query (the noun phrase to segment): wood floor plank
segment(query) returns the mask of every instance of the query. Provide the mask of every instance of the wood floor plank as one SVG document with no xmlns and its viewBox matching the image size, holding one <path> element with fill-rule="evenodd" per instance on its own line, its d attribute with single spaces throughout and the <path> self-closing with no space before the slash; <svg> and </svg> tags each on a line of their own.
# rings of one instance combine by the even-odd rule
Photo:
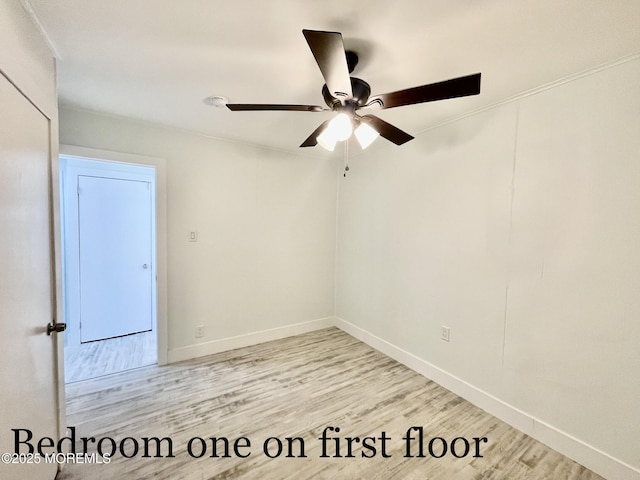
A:
<svg viewBox="0 0 640 480">
<path fill-rule="evenodd" d="M 70 346 L 66 346 L 64 354 L 65 366 L 65 382 L 70 383 L 151 365 L 157 363 L 157 346 L 156 333 L 151 331 Z"/>
<path fill-rule="evenodd" d="M 117 443 L 124 438 L 172 437 L 175 458 L 143 458 L 141 453 L 128 460 L 117 453 L 108 465 L 68 464 L 60 476 L 60 480 L 155 479 L 413 479 L 510 479 L 546 479 L 595 480 L 601 477 L 511 427 L 436 384 L 335 328 L 315 332 L 218 354 L 164 367 L 149 367 L 67 385 L 68 425 L 76 427 L 76 448 L 80 451 L 79 437 L 113 438 Z M 402 437 L 411 426 L 424 426 L 424 445 L 434 436 L 446 439 L 487 437 L 488 442 L 480 444 L 482 458 L 445 456 L 405 458 L 406 446 Z M 187 453 L 186 446 L 192 437 L 224 437 L 232 441 L 240 437 L 249 438 L 252 446 L 239 452 L 251 452 L 247 458 L 211 458 L 211 443 L 206 456 L 194 458 Z M 284 454 L 277 458 L 269 458 L 263 451 L 263 443 L 272 436 L 284 442 Z M 336 457 L 335 440 L 327 441 L 324 459 L 321 437 L 327 427 L 341 428 L 339 433 L 329 432 L 340 440 L 340 457 Z M 293 448 L 292 458 L 286 458 L 286 437 L 303 439 L 305 458 L 298 458 L 300 451 Z M 362 442 L 352 441 L 352 458 L 347 457 L 347 437 L 372 437 L 376 441 L 363 448 Z M 382 431 L 387 436 L 386 449 L 389 458 L 382 458 Z M 276 451 L 276 440 L 271 440 L 271 455 Z M 292 440 L 292 447 L 298 447 L 301 442 Z"/>
</svg>

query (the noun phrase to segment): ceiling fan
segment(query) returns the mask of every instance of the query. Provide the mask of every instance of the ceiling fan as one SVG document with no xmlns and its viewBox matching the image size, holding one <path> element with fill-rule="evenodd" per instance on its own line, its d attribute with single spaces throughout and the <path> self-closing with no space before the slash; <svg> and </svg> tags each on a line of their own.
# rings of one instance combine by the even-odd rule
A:
<svg viewBox="0 0 640 480">
<path fill-rule="evenodd" d="M 372 96 L 369 84 L 360 78 L 350 77 L 358 61 L 356 52 L 345 51 L 341 33 L 304 29 L 303 34 L 326 82 L 321 91 L 328 108 L 315 105 L 269 104 L 226 104 L 231 111 L 293 111 L 320 112 L 330 110 L 338 113 L 335 117 L 322 123 L 299 147 L 309 147 L 319 144 L 328 150 L 333 150 L 337 142 L 345 140 L 353 133 L 363 149 L 371 144 L 379 135 L 397 145 L 401 145 L 413 139 L 411 135 L 371 114 L 359 115 L 358 110 L 369 107 L 383 109 L 480 94 L 480 73 L 388 93 Z"/>
</svg>

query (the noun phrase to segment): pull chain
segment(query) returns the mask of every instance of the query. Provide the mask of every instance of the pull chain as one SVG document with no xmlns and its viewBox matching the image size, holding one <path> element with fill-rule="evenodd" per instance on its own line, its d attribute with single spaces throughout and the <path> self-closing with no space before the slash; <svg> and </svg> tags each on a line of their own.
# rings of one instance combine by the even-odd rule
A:
<svg viewBox="0 0 640 480">
<path fill-rule="evenodd" d="M 349 172 L 348 157 L 348 149 L 349 139 L 346 139 L 344 145 L 345 143 L 344 150 L 344 170 L 343 177 L 347 178 L 346 177 L 348 172 Z"/>
</svg>

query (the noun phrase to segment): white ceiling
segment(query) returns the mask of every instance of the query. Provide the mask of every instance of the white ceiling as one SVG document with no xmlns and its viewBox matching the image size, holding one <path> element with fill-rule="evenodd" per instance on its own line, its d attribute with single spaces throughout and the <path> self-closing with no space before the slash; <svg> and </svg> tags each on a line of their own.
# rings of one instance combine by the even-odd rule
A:
<svg viewBox="0 0 640 480">
<path fill-rule="evenodd" d="M 322 105 L 322 76 L 301 32 L 303 28 L 342 32 L 345 46 L 358 52 L 361 60 L 353 75 L 368 81 L 374 95 L 482 71 L 481 95 L 380 111 L 377 115 L 414 135 L 438 123 L 587 69 L 640 52 L 640 0 L 171 0 L 29 0 L 58 57 L 58 86 L 61 105 L 130 117 L 209 135 L 303 153 L 327 155 L 320 147 L 301 150 L 297 146 L 331 113 L 283 112 L 234 112 L 205 105 L 202 100 L 211 94 L 224 96 L 234 103 L 293 103 Z"/>
</svg>

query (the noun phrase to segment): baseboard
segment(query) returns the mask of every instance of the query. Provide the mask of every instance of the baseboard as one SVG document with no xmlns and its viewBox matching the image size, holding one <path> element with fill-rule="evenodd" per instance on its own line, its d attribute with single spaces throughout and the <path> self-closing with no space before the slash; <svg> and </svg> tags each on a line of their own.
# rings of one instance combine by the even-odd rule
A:
<svg viewBox="0 0 640 480">
<path fill-rule="evenodd" d="M 168 362 L 171 363 L 182 361 L 244 347 L 297 335 L 329 327 L 336 325 L 334 316 L 318 319 L 280 327 L 245 334 L 177 348 L 168 350 Z"/>
<path fill-rule="evenodd" d="M 455 376 L 343 319 L 336 317 L 334 325 L 349 334 L 449 390 L 496 417 L 604 477 L 613 480 L 640 480 L 640 470 L 635 468 L 564 432 L 514 407 Z"/>
</svg>

